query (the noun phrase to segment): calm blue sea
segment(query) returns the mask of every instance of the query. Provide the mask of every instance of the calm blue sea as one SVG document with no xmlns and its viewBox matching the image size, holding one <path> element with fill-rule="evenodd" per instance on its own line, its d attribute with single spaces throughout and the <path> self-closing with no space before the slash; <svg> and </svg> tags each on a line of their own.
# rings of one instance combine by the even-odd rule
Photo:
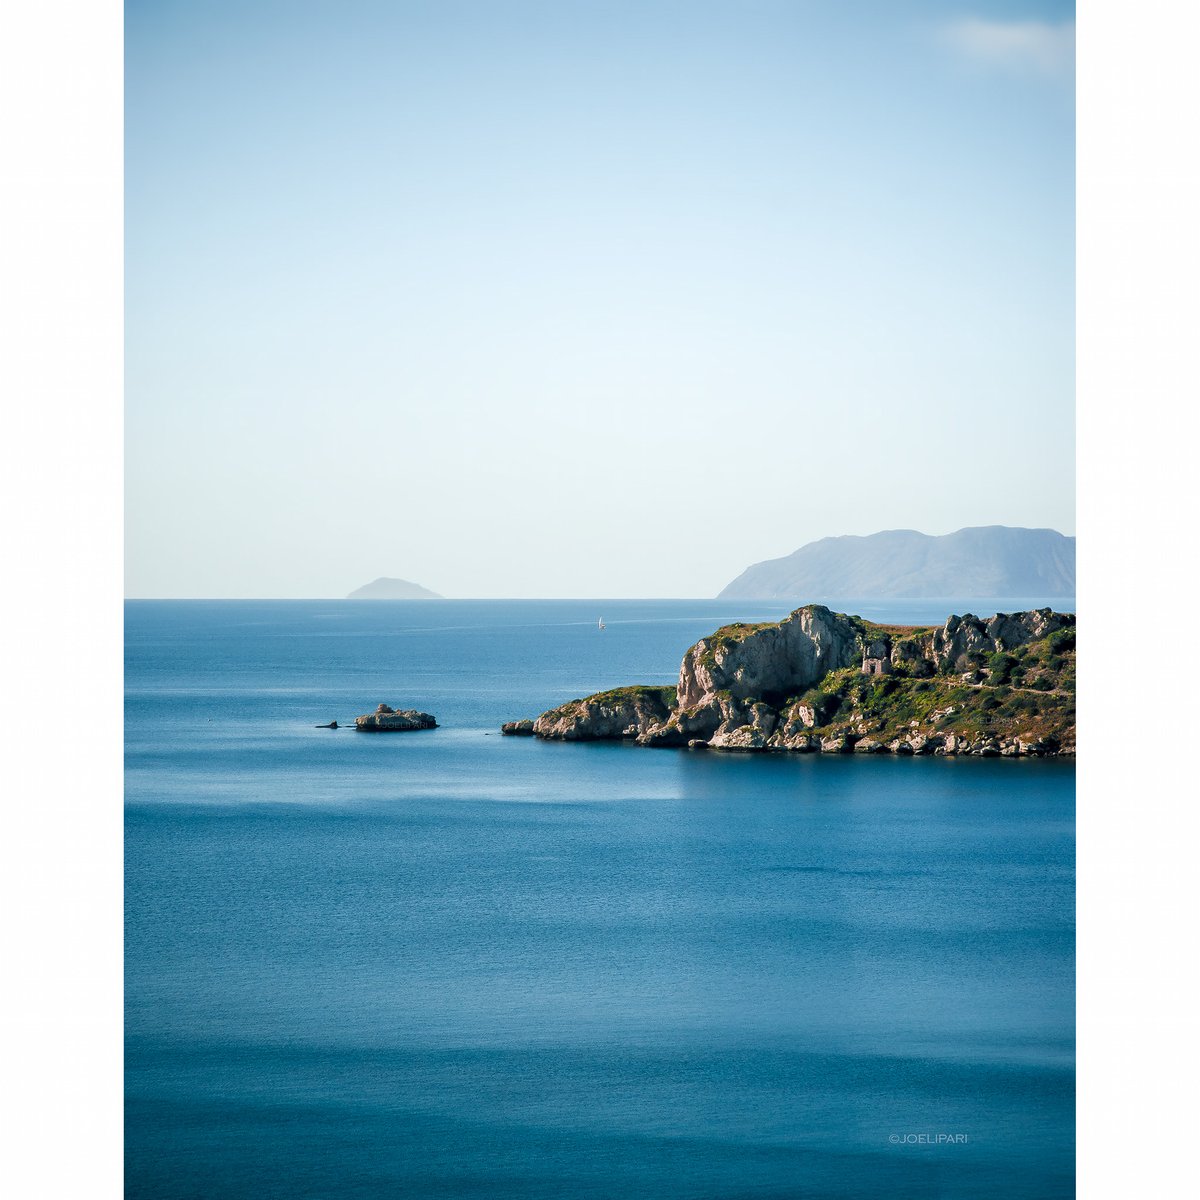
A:
<svg viewBox="0 0 1200 1200">
<path fill-rule="evenodd" d="M 778 618 L 785 609 L 737 601 L 145 602 L 127 604 L 127 1195 L 146 1198 L 545 1197 L 1046 1200 L 1073 1195 L 1073 768 L 1068 762 L 735 755 L 501 738 L 498 724 L 611 685 L 673 681 L 685 647 L 726 620 Z M 434 712 L 439 730 L 375 736 L 312 727 L 373 710 L 380 701 Z M 864 617 L 919 621 L 1022 603 L 858 605 Z"/>
</svg>

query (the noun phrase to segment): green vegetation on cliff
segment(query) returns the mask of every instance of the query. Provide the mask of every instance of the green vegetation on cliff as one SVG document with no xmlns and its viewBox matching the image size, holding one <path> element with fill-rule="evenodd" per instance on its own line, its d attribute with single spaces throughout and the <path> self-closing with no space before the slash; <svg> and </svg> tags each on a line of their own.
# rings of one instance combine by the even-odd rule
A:
<svg viewBox="0 0 1200 1200">
<path fill-rule="evenodd" d="M 893 663 L 891 673 L 878 677 L 864 676 L 858 668 L 848 667 L 827 674 L 818 684 L 790 702 L 809 706 L 817 717 L 812 732 L 821 738 L 847 734 L 886 743 L 898 738 L 952 732 L 970 739 L 1020 737 L 1023 741 L 1060 740 L 1064 730 L 1075 726 L 1075 631 L 1061 630 L 1008 652 L 970 653 L 959 666 L 964 667 L 934 674 L 925 658 L 910 666 L 901 659 Z M 898 638 L 918 640 L 933 631 L 875 625 L 868 636 L 888 634 L 896 647 Z"/>
<path fill-rule="evenodd" d="M 856 752 L 889 751 L 896 754 L 1067 755 L 1075 753 L 1075 617 L 1045 609 L 987 617 L 951 616 L 939 627 L 874 623 L 809 604 L 777 623 L 731 623 L 699 641 L 684 655 L 678 686 L 643 685 L 610 689 L 543 713 L 532 726 L 536 736 L 566 740 L 631 739 L 644 746 L 683 746 L 733 750 Z"/>
<path fill-rule="evenodd" d="M 744 640 L 753 633 L 771 626 L 772 622 L 751 623 L 737 622 L 719 628 L 712 634 L 702 639 L 706 647 L 701 661 L 710 666 L 715 660 L 718 650 L 725 650 Z"/>
<path fill-rule="evenodd" d="M 575 704 L 586 702 L 608 707 L 616 707 L 622 704 L 642 700 L 656 701 L 669 708 L 676 704 L 677 687 L 673 685 L 630 685 L 612 689 L 569 702 Z"/>
</svg>

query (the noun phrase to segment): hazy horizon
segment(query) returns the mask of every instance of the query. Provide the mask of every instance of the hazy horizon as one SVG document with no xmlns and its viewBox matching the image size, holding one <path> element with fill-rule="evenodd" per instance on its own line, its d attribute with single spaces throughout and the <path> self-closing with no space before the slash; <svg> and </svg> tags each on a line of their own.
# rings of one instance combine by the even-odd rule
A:
<svg viewBox="0 0 1200 1200">
<path fill-rule="evenodd" d="M 575 595 L 514 596 L 482 593 L 474 595 L 449 595 L 436 588 L 428 589 L 440 593 L 435 597 L 352 597 L 349 593 L 366 584 L 385 579 L 426 586 L 423 581 L 410 579 L 397 575 L 379 575 L 354 585 L 345 592 L 337 594 L 302 596 L 275 596 L 267 595 L 245 596 L 140 596 L 126 595 L 126 599 L 134 600 L 173 599 L 254 599 L 269 600 L 286 599 L 309 600 L 354 599 L 358 602 L 382 602 L 387 603 L 410 600 L 520 600 L 613 601 L 638 600 L 718 600 L 723 598 L 715 592 L 710 595 L 663 595 L 659 596 Z M 847 534 L 843 535 L 831 535 L 814 541 L 838 540 L 843 537 L 858 537 L 870 535 Z M 965 599 L 973 597 L 974 593 L 967 591 L 944 599 Z M 926 532 L 894 529 L 872 532 Z M 869 596 L 844 596 L 847 599 L 866 600 Z M 776 557 L 783 558 L 802 547 L 797 547 Z M 746 598 L 730 597 L 730 602 L 735 603 Z M 1015 597 L 997 595 L 994 599 L 1011 598 Z M 948 529 L 947 533 L 960 532 Z M 1075 534 L 1063 534 L 1073 538 Z"/>
<path fill-rule="evenodd" d="M 336 598 L 379 576 L 402 577 L 453 598 L 709 598 L 746 567 L 826 536 L 1002 524 L 1074 532 L 1074 5 L 977 3 L 618 2 L 214 3 L 203 6 L 130 0 L 126 8 L 127 412 L 126 593 L 132 598 Z"/>
</svg>

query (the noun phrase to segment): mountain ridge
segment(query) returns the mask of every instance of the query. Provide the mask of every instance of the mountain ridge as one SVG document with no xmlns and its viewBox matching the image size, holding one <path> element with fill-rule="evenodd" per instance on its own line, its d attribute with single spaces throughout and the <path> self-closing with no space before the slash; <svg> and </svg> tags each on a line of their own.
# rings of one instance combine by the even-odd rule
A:
<svg viewBox="0 0 1200 1200">
<path fill-rule="evenodd" d="M 1062 598 L 1075 595 L 1075 538 L 1049 528 L 994 526 L 966 527 L 945 535 L 930 535 L 909 529 L 884 530 L 873 534 L 833 536 L 810 542 L 789 555 L 752 564 L 719 593 L 717 598 L 762 599 L 798 598 L 809 602 L 871 597 L 919 599 L 966 596 Z"/>
</svg>

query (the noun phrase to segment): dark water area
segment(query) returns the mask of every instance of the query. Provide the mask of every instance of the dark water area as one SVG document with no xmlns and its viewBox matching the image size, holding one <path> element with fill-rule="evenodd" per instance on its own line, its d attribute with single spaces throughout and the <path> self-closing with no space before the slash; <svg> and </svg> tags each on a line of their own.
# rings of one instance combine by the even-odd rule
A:
<svg viewBox="0 0 1200 1200">
<path fill-rule="evenodd" d="M 785 609 L 736 601 L 408 602 L 131 602 L 127 607 L 127 1194 L 136 1197 L 963 1197 L 1063 1198 L 1073 1194 L 1073 768 L 1068 762 L 719 754 L 500 738 L 498 724 L 608 686 L 673 681 L 685 647 L 725 621 L 777 619 Z M 383 736 L 312 728 L 372 710 L 381 701 L 436 713 L 440 729 Z M 927 623 L 968 606 L 919 604 L 856 610 L 872 619 Z"/>
</svg>

